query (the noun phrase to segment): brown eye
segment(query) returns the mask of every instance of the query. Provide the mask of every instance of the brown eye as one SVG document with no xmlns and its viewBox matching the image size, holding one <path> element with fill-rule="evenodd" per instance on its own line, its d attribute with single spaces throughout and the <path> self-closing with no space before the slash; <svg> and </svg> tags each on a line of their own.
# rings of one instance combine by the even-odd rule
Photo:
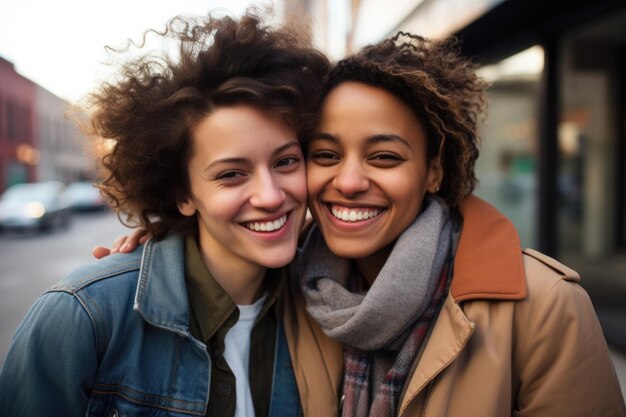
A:
<svg viewBox="0 0 626 417">
<path fill-rule="evenodd" d="M 340 158 L 336 153 L 329 151 L 325 150 L 316 151 L 311 153 L 309 157 L 310 160 L 317 164 L 325 166 L 332 165 L 338 162 Z"/>
<path fill-rule="evenodd" d="M 233 170 L 228 170 L 230 171 L 225 171 L 218 174 L 215 178 L 216 180 L 231 181 L 237 180 L 246 175 L 242 172 Z"/>
<path fill-rule="evenodd" d="M 402 158 L 395 154 L 387 153 L 380 153 L 372 156 L 371 159 L 376 160 L 402 160 Z"/>
<path fill-rule="evenodd" d="M 274 166 L 278 168 L 288 167 L 297 164 L 300 160 L 301 159 L 293 156 L 288 156 L 290 157 L 285 157 L 280 159 L 276 162 Z"/>
<path fill-rule="evenodd" d="M 384 152 L 380 152 L 382 153 L 377 153 L 369 157 L 368 161 L 375 166 L 382 167 L 394 167 L 399 165 L 406 160 L 402 157 L 394 153 Z"/>
</svg>

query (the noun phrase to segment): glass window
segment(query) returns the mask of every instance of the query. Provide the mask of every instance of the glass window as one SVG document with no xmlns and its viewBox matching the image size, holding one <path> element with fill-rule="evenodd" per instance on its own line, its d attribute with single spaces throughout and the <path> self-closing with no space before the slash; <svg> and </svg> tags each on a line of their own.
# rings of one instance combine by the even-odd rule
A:
<svg viewBox="0 0 626 417">
<path fill-rule="evenodd" d="M 562 253 L 575 264 L 581 261 L 605 259 L 615 253 L 623 239 L 624 212 L 618 208 L 623 207 L 624 191 L 624 145 L 624 95 L 626 90 L 623 78 L 626 67 L 622 58 L 626 43 L 623 28 L 626 24 L 626 12 L 622 12 L 565 36 L 563 41 L 560 73 L 561 111 L 558 136 L 559 152 L 559 164 L 558 181 L 561 203 L 559 209 L 559 245 Z"/>
<path fill-rule="evenodd" d="M 519 232 L 523 247 L 536 247 L 536 223 L 538 158 L 537 106 L 539 83 L 543 69 L 543 48 L 535 46 L 494 64 L 481 68 L 479 74 L 492 84 L 488 91 L 488 115 L 481 134 L 483 140 L 476 168 L 479 185 L 475 193 L 493 204 L 508 217 L 512 220 Z"/>
<path fill-rule="evenodd" d="M 626 7 L 621 12 L 579 28 L 563 36 L 559 61 L 560 118 L 558 131 L 559 159 L 558 181 L 561 203 L 558 210 L 558 243 L 562 260 L 582 274 L 581 284 L 587 291 L 593 301 L 605 335 L 610 342 L 626 349 L 626 328 L 623 308 L 626 297 L 625 205 L 626 185 L 626 146 L 625 142 L 626 64 Z"/>
</svg>

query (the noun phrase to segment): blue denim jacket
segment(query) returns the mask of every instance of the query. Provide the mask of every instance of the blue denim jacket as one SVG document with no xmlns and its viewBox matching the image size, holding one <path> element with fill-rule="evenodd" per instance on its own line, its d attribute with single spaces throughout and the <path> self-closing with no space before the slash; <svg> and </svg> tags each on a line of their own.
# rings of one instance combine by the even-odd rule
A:
<svg viewBox="0 0 626 417">
<path fill-rule="evenodd" d="M 17 330 L 0 376 L 0 414 L 13 417 L 54 416 L 204 416 L 209 399 L 210 376 L 210 358 L 203 343 L 192 337 L 189 328 L 189 309 L 184 270 L 184 242 L 180 237 L 172 236 L 158 242 L 149 241 L 142 249 L 127 255 L 113 255 L 77 269 L 43 294 L 33 305 Z M 278 325 L 275 363 L 270 411 L 270 417 L 301 415 L 300 402 L 282 325 Z"/>
</svg>

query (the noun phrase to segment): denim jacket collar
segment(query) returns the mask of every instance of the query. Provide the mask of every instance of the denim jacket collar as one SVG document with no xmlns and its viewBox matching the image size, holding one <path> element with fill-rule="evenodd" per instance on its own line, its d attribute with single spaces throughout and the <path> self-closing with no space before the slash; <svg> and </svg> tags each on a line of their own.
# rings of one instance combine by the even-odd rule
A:
<svg viewBox="0 0 626 417">
<path fill-rule="evenodd" d="M 160 241 L 150 240 L 144 245 L 137 289 L 134 305 L 134 309 L 140 313 L 144 320 L 153 325 L 164 329 L 173 331 L 183 336 L 190 337 L 189 322 L 190 317 L 188 296 L 185 282 L 184 265 L 184 239 L 176 235 L 170 235 Z"/>
</svg>

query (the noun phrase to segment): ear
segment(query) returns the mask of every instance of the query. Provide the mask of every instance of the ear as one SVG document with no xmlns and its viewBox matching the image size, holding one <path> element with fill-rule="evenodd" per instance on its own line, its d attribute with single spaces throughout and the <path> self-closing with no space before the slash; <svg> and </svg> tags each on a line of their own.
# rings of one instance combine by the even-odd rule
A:
<svg viewBox="0 0 626 417">
<path fill-rule="evenodd" d="M 434 194 L 438 192 L 441 186 L 443 180 L 444 174 L 442 165 L 440 157 L 436 157 L 431 160 L 429 164 L 427 175 L 427 191 L 432 194 Z"/>
<path fill-rule="evenodd" d="M 177 203 L 177 207 L 179 211 L 183 216 L 187 216 L 189 217 L 193 216 L 196 212 L 197 209 L 195 204 L 191 198 L 186 198 L 186 199 Z"/>
</svg>

